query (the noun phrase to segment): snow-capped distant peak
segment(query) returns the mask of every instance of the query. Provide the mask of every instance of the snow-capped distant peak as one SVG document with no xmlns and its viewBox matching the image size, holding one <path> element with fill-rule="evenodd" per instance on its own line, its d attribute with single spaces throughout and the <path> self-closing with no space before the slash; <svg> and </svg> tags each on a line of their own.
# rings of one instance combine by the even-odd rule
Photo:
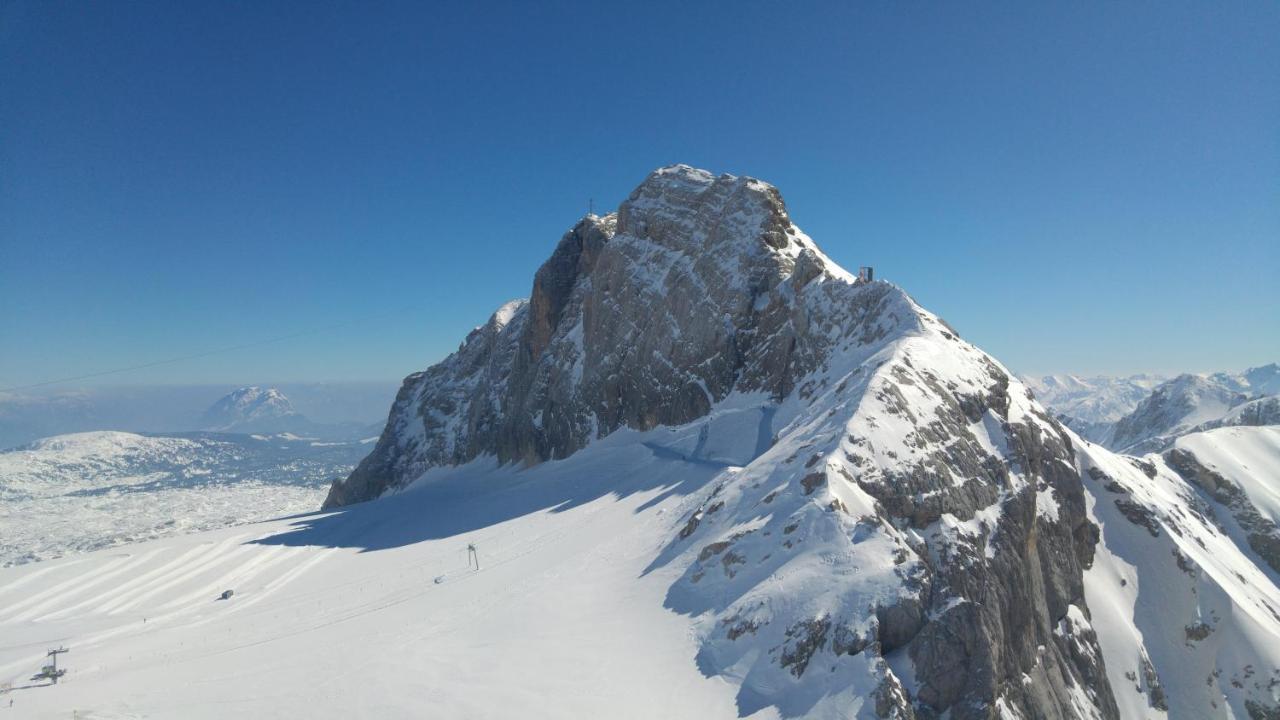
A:
<svg viewBox="0 0 1280 720">
<path fill-rule="evenodd" d="M 214 403 L 205 414 L 203 424 L 206 429 L 226 431 L 286 431 L 305 421 L 286 396 L 277 389 L 247 386 L 231 392 Z"/>
<path fill-rule="evenodd" d="M 1051 409 L 1071 418 L 1089 423 L 1114 423 L 1127 414 L 1158 385 L 1167 378 L 1155 375 L 1141 374 L 1121 377 L 1101 376 L 1086 377 L 1075 375 L 1060 374 L 1035 377 L 1026 376 L 1022 378 L 1034 392 L 1038 400 Z"/>
</svg>

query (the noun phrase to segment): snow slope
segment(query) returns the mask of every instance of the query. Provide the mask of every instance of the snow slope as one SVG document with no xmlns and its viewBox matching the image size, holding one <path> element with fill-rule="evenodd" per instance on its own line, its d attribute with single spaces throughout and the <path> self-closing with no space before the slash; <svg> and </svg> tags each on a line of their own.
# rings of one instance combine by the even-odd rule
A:
<svg viewBox="0 0 1280 720">
<path fill-rule="evenodd" d="M 13 681 L 16 717 L 66 718 L 74 708 L 82 718 L 366 717 L 393 718 L 439 717 L 466 718 L 521 717 L 709 718 L 737 716 L 734 683 L 704 677 L 692 661 L 698 644 L 691 619 L 663 608 L 663 598 L 681 566 L 647 569 L 695 498 L 689 495 L 725 469 L 716 463 L 687 461 L 644 445 L 669 440 L 664 430 L 641 436 L 625 431 L 563 461 L 520 472 L 485 461 L 433 473 L 429 482 L 386 501 L 360 505 L 336 514 L 305 516 L 128 546 L 77 557 L 0 570 L 0 681 Z M 42 663 L 45 647 L 61 643 L 72 649 L 61 661 L 71 671 L 57 687 L 24 687 Z M 481 570 L 467 570 L 466 544 L 477 544 Z M 214 599 L 228 587 L 236 592 L 228 602 Z"/>
<path fill-rule="evenodd" d="M 1174 447 L 1191 452 L 1204 465 L 1240 486 L 1252 504 L 1266 517 L 1275 522 L 1280 522 L 1280 426 L 1272 425 L 1259 427 L 1227 427 L 1182 436 L 1175 442 Z"/>
<path fill-rule="evenodd" d="M 57 436 L 0 454 L 0 566 L 35 561 L 142 540 L 238 524 L 314 509 L 323 497 L 327 482 L 349 471 L 371 446 L 355 442 L 323 442 L 290 436 L 238 435 L 203 433 L 163 436 L 103 431 Z"/>
<path fill-rule="evenodd" d="M 1280 681 L 1280 593 L 1271 574 L 1252 559 L 1246 547 L 1219 526 L 1209 502 L 1158 454 L 1139 459 L 1114 454 L 1081 440 L 1077 461 L 1084 477 L 1090 513 L 1102 529 L 1096 564 L 1086 573 L 1086 597 L 1123 718 L 1174 717 L 1271 718 Z"/>
<path fill-rule="evenodd" d="M 694 427 L 618 432 L 569 458 L 521 470 L 480 459 L 462 467 L 434 469 L 412 487 L 386 499 L 344 509 L 102 550 L 82 556 L 0 569 L 0 682 L 12 682 L 16 718 L 155 718 L 421 717 L 425 702 L 434 717 L 482 718 L 521 717 L 709 718 L 846 717 L 873 700 L 870 684 L 846 667 L 816 696 L 798 695 L 781 707 L 754 704 L 739 691 L 751 677 L 706 673 L 707 653 L 727 653 L 732 643 L 702 644 L 719 619 L 681 605 L 693 598 L 683 589 L 706 551 L 703 545 L 668 558 L 671 541 L 726 483 L 750 488 L 749 469 L 697 457 L 700 429 Z M 1280 594 L 1213 524 L 1187 511 L 1198 506 L 1192 490 L 1154 456 L 1155 477 L 1139 462 L 1078 441 L 1090 512 L 1103 531 L 1085 586 L 1088 607 L 1067 612 L 1074 632 L 1096 632 L 1123 718 L 1194 717 L 1178 708 L 1215 707 L 1248 717 L 1247 698 L 1268 693 L 1280 667 L 1280 635 L 1274 615 Z M 836 566 L 827 541 L 818 542 L 771 581 L 783 597 L 818 603 Z M 891 568 L 894 552 L 868 527 L 855 574 L 865 595 L 894 591 L 895 583 L 877 584 L 875 567 Z M 57 687 L 32 681 L 47 648 L 62 644 L 72 649 L 60 661 L 70 672 Z M 1127 516 L 1114 501 L 1126 497 L 1152 509 L 1153 529 Z M 478 548 L 480 570 L 468 568 L 468 543 Z M 227 602 L 215 599 L 226 588 L 236 592 Z M 910 661 L 893 658 L 908 678 Z"/>
</svg>

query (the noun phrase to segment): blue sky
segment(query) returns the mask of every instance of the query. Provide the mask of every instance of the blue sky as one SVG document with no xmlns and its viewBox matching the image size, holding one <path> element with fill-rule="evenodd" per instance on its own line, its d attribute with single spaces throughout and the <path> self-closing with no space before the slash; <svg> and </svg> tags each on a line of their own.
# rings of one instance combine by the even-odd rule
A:
<svg viewBox="0 0 1280 720">
<path fill-rule="evenodd" d="M 677 162 L 763 178 L 780 187 L 796 222 L 846 268 L 869 263 L 1016 371 L 1114 373 L 1242 368 L 1280 359 L 1280 3 L 625 3 L 3 3 L 0 13 L 0 387 L 20 385 L 295 335 L 277 342 L 103 378 L 111 382 L 250 382 L 397 378 L 442 358 L 502 301 L 527 294 L 534 270 L 588 204 L 613 207 L 654 167 Z"/>
</svg>

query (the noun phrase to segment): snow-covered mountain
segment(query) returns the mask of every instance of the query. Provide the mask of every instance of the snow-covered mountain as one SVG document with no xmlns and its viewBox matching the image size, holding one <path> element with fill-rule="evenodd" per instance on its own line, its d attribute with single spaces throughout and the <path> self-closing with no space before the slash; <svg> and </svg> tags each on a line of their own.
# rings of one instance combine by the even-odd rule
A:
<svg viewBox="0 0 1280 720">
<path fill-rule="evenodd" d="M 203 418 L 203 426 L 206 430 L 224 432 L 285 432 L 298 430 L 308 425 L 308 421 L 294 409 L 292 403 L 278 389 L 250 386 L 240 388 L 219 399 L 206 412 Z"/>
<path fill-rule="evenodd" d="M 1126 416 L 1118 420 L 1103 440 L 1107 445 L 1121 452 L 1136 453 L 1161 450 L 1179 436 L 1191 432 L 1226 425 L 1257 425 L 1274 423 L 1280 419 L 1276 394 L 1280 387 L 1280 366 L 1272 364 L 1240 373 L 1217 373 L 1210 375 L 1184 374 L 1159 385 Z"/>
<path fill-rule="evenodd" d="M 1280 423 L 1280 365 L 1271 364 L 1237 373 L 1184 374 L 1168 380 L 1155 375 L 1137 375 L 1126 377 L 1055 375 L 1023 378 L 1042 404 L 1055 413 L 1061 422 L 1086 439 L 1130 454 L 1166 449 L 1179 435 L 1229 425 L 1264 425 Z"/>
<path fill-rule="evenodd" d="M 1272 363 L 1267 365 L 1249 369 L 1239 373 L 1215 373 L 1209 376 L 1212 381 L 1239 392 L 1247 393 L 1254 396 L 1266 396 L 1280 394 L 1280 364 Z"/>
<path fill-rule="evenodd" d="M 676 166 L 654 171 L 613 214 L 579 221 L 537 273 L 529 300 L 505 304 L 446 360 L 405 380 L 375 450 L 325 498 L 330 513 L 141 546 L 130 552 L 0 571 L 0 670 L 12 678 L 38 664 L 49 638 L 71 643 L 85 672 L 53 693 L 25 693 L 20 700 L 51 716 L 84 707 L 116 714 L 248 715 L 417 717 L 425 700 L 441 717 L 938 718 L 1268 718 L 1280 712 L 1280 588 L 1246 537 L 1226 527 L 1204 489 L 1168 456 L 1125 457 L 1081 439 L 1037 402 L 1029 387 L 890 282 L 857 280 L 829 260 L 791 221 L 777 189 L 761 181 Z M 212 599 L 233 586 L 233 601 Z"/>
<path fill-rule="evenodd" d="M 309 437 L 313 439 L 351 441 L 362 439 L 378 433 L 382 425 L 357 422 L 329 423 L 314 422 L 295 410 L 289 398 L 278 389 L 249 386 L 234 390 L 218 400 L 202 415 L 202 430 L 226 433 L 288 433 Z"/>
<path fill-rule="evenodd" d="M 1054 412 L 1087 424 L 1101 424 L 1114 423 L 1127 414 L 1159 384 L 1165 381 L 1165 377 L 1149 374 L 1140 374 L 1122 377 L 1101 376 L 1083 377 L 1066 374 L 1038 376 L 1022 376 L 1022 380 L 1032 389 L 1040 403 Z"/>
<path fill-rule="evenodd" d="M 356 442 L 320 442 L 286 435 L 264 436 L 193 433 L 166 436 L 104 431 L 57 436 L 0 454 L 0 566 L 52 558 L 130 542 L 233 525 L 311 509 L 323 496 L 325 486 L 335 477 L 347 474 L 370 446 Z"/>
<path fill-rule="evenodd" d="M 1118 647 L 1110 665 L 1091 621 L 1088 582 L 1099 550 L 1120 565 L 1151 548 L 1120 531 L 1114 546 L 1100 546 L 1097 508 L 1158 538 L 1161 522 L 1177 523 L 1181 535 L 1214 536 L 1211 524 L 1191 526 L 1179 517 L 1195 492 L 1172 471 L 1146 473 L 1069 433 L 1037 403 L 1026 386 L 890 283 L 854 281 L 790 222 L 777 190 L 761 182 L 676 166 L 653 173 L 612 216 L 584 218 L 563 240 L 535 278 L 532 298 L 506 304 L 443 363 L 406 379 L 377 448 L 325 501 L 329 509 L 409 487 L 426 472 L 487 458 L 526 466 L 562 458 L 622 429 L 679 428 L 649 441 L 653 449 L 692 462 L 725 464 L 654 563 L 681 562 L 686 570 L 668 592 L 667 607 L 696 619 L 701 671 L 740 684 L 738 703 L 744 712 L 773 707 L 786 716 L 841 710 L 853 715 L 987 717 L 999 710 L 1027 717 L 1115 717 L 1125 708 L 1163 709 L 1173 691 L 1196 718 L 1275 699 L 1209 680 L 1209 692 L 1162 688 L 1157 676 L 1178 674 L 1157 635 Z M 1104 466 L 1136 486 L 1174 483 L 1186 492 L 1167 499 L 1164 484 L 1114 505 L 1096 497 L 1080 474 Z M 1206 568 L 1211 585 L 1230 599 L 1219 609 L 1278 600 L 1273 584 L 1249 591 Z M 1248 662 L 1274 668 L 1270 654 L 1207 661 L 1210 677 L 1241 673 Z M 1107 614 L 1108 630 L 1136 633 L 1131 603 Z M 1259 573 L 1229 541 L 1212 561 Z M 1134 591 L 1109 586 L 1098 580 L 1102 602 L 1125 604 Z M 1165 619 L 1180 630 L 1200 612 L 1194 604 Z M 1278 638 L 1280 616 L 1264 618 L 1259 637 Z M 1191 570 L 1211 560 L 1198 550 L 1180 563 Z M 1159 574 L 1184 573 L 1168 561 Z"/>
</svg>

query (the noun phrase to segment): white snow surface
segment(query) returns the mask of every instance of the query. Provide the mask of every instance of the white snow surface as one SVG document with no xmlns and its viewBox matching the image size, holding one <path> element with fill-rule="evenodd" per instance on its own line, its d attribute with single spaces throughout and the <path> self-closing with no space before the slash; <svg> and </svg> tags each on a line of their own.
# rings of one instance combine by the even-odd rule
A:
<svg viewBox="0 0 1280 720">
<path fill-rule="evenodd" d="M 318 514 L 138 544 L 70 558 L 0 570 L 0 682 L 13 682 L 16 717 L 156 718 L 423 717 L 475 718 L 520 717 L 737 718 L 734 683 L 702 675 L 692 661 L 697 644 L 693 618 L 663 609 L 663 596 L 683 564 L 647 569 L 700 488 L 723 469 L 658 455 L 641 443 L 661 438 L 620 432 L 567 459 L 520 472 L 485 461 L 431 472 L 419 485 L 392 498 L 329 514 Z M 59 660 L 70 672 L 57 687 L 27 687 L 50 646 L 62 643 L 72 650 Z M 468 569 L 466 544 L 477 546 L 481 570 Z M 225 588 L 236 591 L 229 601 L 216 600 Z"/>
<path fill-rule="evenodd" d="M 122 432 L 102 431 L 55 436 L 18 449 L 0 452 L 0 565 L 13 565 L 132 542 L 246 523 L 287 514 L 311 511 L 320 504 L 329 481 L 348 472 L 368 449 L 360 443 L 314 443 L 308 439 L 284 436 L 193 433 L 180 436 L 156 436 Z"/>
<path fill-rule="evenodd" d="M 1155 453 L 1140 459 L 1113 454 L 1099 446 L 1077 439 L 1079 465 L 1083 474 L 1090 514 L 1103 530 L 1093 566 L 1085 574 L 1086 598 L 1104 655 L 1108 676 L 1124 718 L 1162 718 L 1155 696 L 1162 693 L 1171 718 L 1248 718 L 1250 700 L 1274 707 L 1280 682 L 1280 591 L 1268 573 L 1250 558 L 1247 550 L 1210 520 L 1208 502 Z M 1126 503 L 1135 503 L 1149 512 L 1149 527 L 1122 512 Z M 1142 668 L 1148 660 L 1158 675 L 1158 682 Z"/>
<path fill-rule="evenodd" d="M 1280 525 L 1280 426 L 1255 426 L 1226 427 L 1185 435 L 1175 440 L 1174 447 L 1191 452 L 1201 464 L 1218 473 L 1241 488 L 1261 515 Z"/>
</svg>

